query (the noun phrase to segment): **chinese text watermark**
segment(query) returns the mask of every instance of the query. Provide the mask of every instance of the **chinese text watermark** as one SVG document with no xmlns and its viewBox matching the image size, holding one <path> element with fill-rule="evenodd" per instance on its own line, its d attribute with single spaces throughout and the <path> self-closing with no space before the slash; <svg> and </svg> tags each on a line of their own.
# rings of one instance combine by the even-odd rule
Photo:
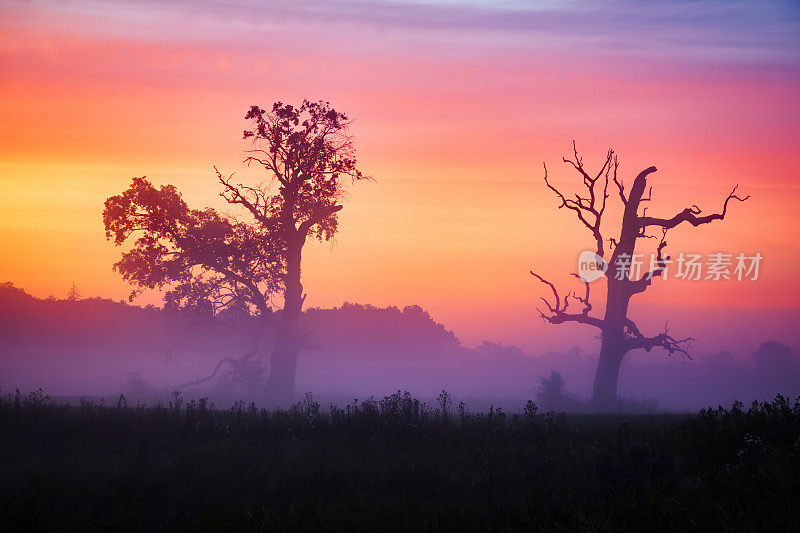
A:
<svg viewBox="0 0 800 533">
<path fill-rule="evenodd" d="M 617 280 L 627 280 L 649 279 L 658 275 L 664 280 L 671 278 L 692 281 L 706 280 L 717 281 L 723 280 L 756 281 L 759 277 L 763 256 L 759 253 L 749 255 L 742 252 L 735 254 L 719 252 L 707 254 L 681 252 L 676 258 L 661 257 L 657 254 L 631 254 L 619 253 L 613 268 L 600 256 L 590 251 L 584 251 L 579 255 L 578 266 L 578 275 L 584 282 L 592 282 L 607 275 Z"/>
</svg>

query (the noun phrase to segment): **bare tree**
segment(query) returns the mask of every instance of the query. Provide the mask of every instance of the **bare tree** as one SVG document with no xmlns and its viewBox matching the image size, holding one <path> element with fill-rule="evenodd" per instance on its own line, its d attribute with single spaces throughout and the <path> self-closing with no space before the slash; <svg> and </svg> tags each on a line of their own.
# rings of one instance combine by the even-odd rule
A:
<svg viewBox="0 0 800 533">
<path fill-rule="evenodd" d="M 665 253 L 667 231 L 685 222 L 695 226 L 725 219 L 730 200 L 744 201 L 750 198 L 737 196 L 735 187 L 725 199 L 720 213 L 704 215 L 695 204 L 667 219 L 647 216 L 642 204 L 652 200 L 652 189 L 648 189 L 647 178 L 657 170 L 651 166 L 637 174 L 628 192 L 618 177 L 618 160 L 612 149 L 607 152 L 604 163 L 596 174 L 588 173 L 573 141 L 573 158 L 563 158 L 563 162 L 572 167 L 580 176 L 585 193 L 566 196 L 549 182 L 546 165 L 544 165 L 544 181 L 548 188 L 555 193 L 560 202 L 559 209 L 565 208 L 573 212 L 592 235 L 597 255 L 604 260 L 610 254 L 606 276 L 606 306 L 604 318 L 591 315 L 590 286 L 586 280 L 581 292 L 567 292 L 562 298 L 554 284 L 531 270 L 531 274 L 548 287 L 552 293 L 552 301 L 542 297 L 546 308 L 539 311 L 542 318 L 552 324 L 575 322 L 590 325 L 599 329 L 602 342 L 594 384 L 592 402 L 598 409 L 608 409 L 616 404 L 619 369 L 624 356 L 632 350 L 662 348 L 670 354 L 679 353 L 689 356 L 688 347 L 694 339 L 690 337 L 678 339 L 672 336 L 667 328 L 656 336 L 646 336 L 628 315 L 629 302 L 634 295 L 642 293 L 651 285 L 653 279 L 662 275 L 670 259 Z M 644 238 L 658 238 L 654 267 L 638 279 L 632 278 L 632 271 L 629 267 L 638 240 Z M 601 228 L 608 200 L 610 182 L 624 208 L 619 238 L 604 238 Z M 660 230 L 660 237 L 648 235 L 647 230 Z M 606 250 L 606 242 L 611 250 Z M 571 274 L 580 279 L 579 274 Z"/>
</svg>

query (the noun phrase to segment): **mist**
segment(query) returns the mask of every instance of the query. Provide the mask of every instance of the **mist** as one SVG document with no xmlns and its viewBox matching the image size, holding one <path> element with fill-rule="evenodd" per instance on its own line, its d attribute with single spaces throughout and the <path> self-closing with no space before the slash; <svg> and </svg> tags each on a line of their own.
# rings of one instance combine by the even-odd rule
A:
<svg viewBox="0 0 800 533">
<path fill-rule="evenodd" d="M 0 290 L 0 385 L 3 391 L 44 389 L 49 394 L 69 398 L 92 397 L 115 401 L 121 393 L 131 400 L 150 404 L 164 400 L 178 388 L 187 397 L 210 397 L 223 406 L 242 398 L 267 405 L 273 402 L 238 379 L 229 365 L 222 364 L 214 378 L 206 380 L 225 357 L 236 358 L 250 349 L 253 341 L 243 334 L 248 322 L 240 320 L 234 328 L 221 321 L 97 298 L 39 299 L 6 282 Z M 384 308 L 348 303 L 333 309 L 306 309 L 302 322 L 307 346 L 299 355 L 296 383 L 297 399 L 307 392 L 335 404 L 372 397 L 381 398 L 400 390 L 431 400 L 443 390 L 476 410 L 495 404 L 519 410 L 528 399 L 540 399 L 542 384 L 555 371 L 564 378 L 564 395 L 579 401 L 552 407 L 574 410 L 588 410 L 580 401 L 590 398 L 598 354 L 575 347 L 562 350 L 527 351 L 487 339 L 478 346 L 464 346 L 452 331 L 418 306 Z M 717 353 L 684 356 L 640 351 L 631 353 L 621 368 L 619 397 L 648 403 L 650 409 L 684 411 L 740 401 L 769 400 L 779 393 L 790 396 L 800 394 L 800 371 L 794 349 L 777 339 L 764 339 L 760 344 L 734 346 Z M 268 365 L 268 347 L 259 356 L 262 364 Z"/>
</svg>

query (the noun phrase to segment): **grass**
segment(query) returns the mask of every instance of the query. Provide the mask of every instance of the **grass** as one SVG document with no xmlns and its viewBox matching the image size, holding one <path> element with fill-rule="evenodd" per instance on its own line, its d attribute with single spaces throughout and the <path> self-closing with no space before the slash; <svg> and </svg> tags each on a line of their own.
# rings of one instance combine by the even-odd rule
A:
<svg viewBox="0 0 800 533">
<path fill-rule="evenodd" d="M 446 530 L 620 531 L 625 530 L 791 530 L 800 520 L 800 402 L 777 397 L 773 402 L 706 410 L 693 415 L 608 415 L 539 413 L 531 401 L 522 413 L 468 412 L 462 404 L 453 408 L 445 394 L 431 407 L 405 394 L 324 409 L 310 397 L 288 409 L 265 410 L 239 402 L 229 409 L 216 409 L 205 399 L 184 403 L 178 394 L 166 405 L 129 407 L 122 401 L 110 407 L 87 401 L 74 406 L 55 403 L 40 391 L 27 396 L 15 394 L 0 397 L 0 528 L 7 530 L 124 530 L 139 531 L 178 530 L 248 531 L 275 530 Z"/>
</svg>

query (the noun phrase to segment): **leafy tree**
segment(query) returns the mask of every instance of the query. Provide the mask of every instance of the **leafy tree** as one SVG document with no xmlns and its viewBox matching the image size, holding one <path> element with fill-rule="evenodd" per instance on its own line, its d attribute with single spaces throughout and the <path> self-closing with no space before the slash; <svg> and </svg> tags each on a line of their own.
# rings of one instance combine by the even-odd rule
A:
<svg viewBox="0 0 800 533">
<path fill-rule="evenodd" d="M 142 289 L 166 289 L 165 300 L 167 307 L 215 315 L 226 312 L 246 312 L 262 318 L 262 327 L 277 328 L 266 386 L 271 394 L 284 397 L 293 393 L 297 356 L 304 343 L 298 325 L 305 297 L 301 282 L 302 250 L 309 237 L 322 241 L 329 240 L 336 234 L 346 178 L 360 180 L 366 178 L 357 168 L 352 139 L 348 132 L 349 118 L 331 107 L 330 103 L 305 101 L 298 107 L 278 102 L 268 111 L 256 106 L 251 107 L 244 118 L 251 122 L 243 137 L 253 142 L 244 163 L 259 165 L 266 173 L 266 180 L 254 185 L 233 182 L 232 178 L 216 171 L 222 190 L 220 194 L 229 204 L 242 207 L 251 218 L 245 223 L 209 208 L 201 210 L 189 209 L 174 186 L 166 185 L 157 189 L 143 178 L 135 178 L 129 190 L 107 200 L 104 215 L 107 237 L 120 246 L 136 233 L 133 248 L 114 266 L 134 287 L 133 296 Z M 277 293 L 282 295 L 282 309 L 273 316 L 270 297 Z M 240 366 L 249 364 L 255 350 L 251 350 L 239 360 Z M 275 182 L 278 186 L 277 194 L 272 192 Z"/>
<path fill-rule="evenodd" d="M 761 343 L 757 351 L 752 354 L 753 359 L 759 369 L 776 374 L 781 374 L 791 372 L 792 370 L 794 358 L 790 347 L 778 341 L 772 340 Z"/>
<path fill-rule="evenodd" d="M 238 221 L 213 209 L 190 209 L 173 184 L 156 188 L 144 177 L 134 179 L 127 190 L 106 200 L 103 218 L 107 237 L 118 246 L 133 240 L 132 248 L 124 252 L 114 267 L 133 287 L 130 300 L 146 289 L 165 290 L 165 307 L 170 310 L 210 316 L 241 311 L 267 320 L 272 314 L 268 298 L 279 287 L 280 253 L 268 231 L 259 225 Z"/>
<path fill-rule="evenodd" d="M 134 179 L 127 190 L 106 200 L 103 216 L 107 237 L 117 245 L 132 242 L 132 247 L 124 252 L 114 267 L 133 288 L 129 300 L 133 299 L 145 289 L 164 290 L 165 309 L 185 314 L 231 328 L 252 339 L 253 348 L 236 357 L 225 357 L 209 376 L 184 384 L 190 386 L 214 379 L 224 365 L 245 387 L 264 382 L 266 370 L 257 360 L 261 344 L 274 326 L 270 297 L 280 286 L 281 255 L 268 231 L 256 224 L 240 222 L 213 209 L 190 209 L 174 185 L 155 187 L 144 177 Z M 256 318 L 248 330 L 232 327 L 230 319 L 243 316 Z"/>
<path fill-rule="evenodd" d="M 541 383 L 537 393 L 537 402 L 542 405 L 552 408 L 560 408 L 565 396 L 565 381 L 561 373 L 555 370 L 551 370 L 549 378 L 544 377 L 540 378 Z"/>
<path fill-rule="evenodd" d="M 348 134 L 349 117 L 333 109 L 328 102 L 304 102 L 298 107 L 276 102 L 270 112 L 254 105 L 246 115 L 253 127 L 244 132 L 244 138 L 253 138 L 253 147 L 245 161 L 249 164 L 258 164 L 264 169 L 270 182 L 279 182 L 278 194 L 271 194 L 266 186 L 252 187 L 237 184 L 217 173 L 224 188 L 222 195 L 229 203 L 244 206 L 261 225 L 269 230 L 280 250 L 284 266 L 281 278 L 283 289 L 283 304 L 275 347 L 272 353 L 269 386 L 278 395 L 287 395 L 293 392 L 298 352 L 303 344 L 298 325 L 305 297 L 301 282 L 302 250 L 309 236 L 323 242 L 331 239 L 338 230 L 337 212 L 342 209 L 343 179 L 348 177 L 353 181 L 367 178 L 357 168 L 352 137 Z"/>
<path fill-rule="evenodd" d="M 730 200 L 744 201 L 750 198 L 736 196 L 736 186 L 725 199 L 721 213 L 701 215 L 701 210 L 695 204 L 668 218 L 647 216 L 642 204 L 652 200 L 652 188 L 648 194 L 647 178 L 657 170 L 652 166 L 640 172 L 627 192 L 618 177 L 618 160 L 613 151 L 609 149 L 604 163 L 597 174 L 589 174 L 573 142 L 574 159 L 563 158 L 563 162 L 577 171 L 586 190 L 584 194 L 565 195 L 549 182 L 546 164 L 544 168 L 544 181 L 548 188 L 555 193 L 560 203 L 558 207 L 574 212 L 578 219 L 590 232 L 595 245 L 598 263 L 608 257 L 605 316 L 601 318 L 591 315 L 590 290 L 589 282 L 584 280 L 583 296 L 576 292 L 568 292 L 562 298 L 553 284 L 532 271 L 532 275 L 551 289 L 554 298 L 552 302 L 543 298 L 547 310 L 539 311 L 543 319 L 552 324 L 575 322 L 594 326 L 600 330 L 602 342 L 593 391 L 593 404 L 600 409 L 613 408 L 617 401 L 617 388 L 620 365 L 625 355 L 633 349 L 650 350 L 657 347 L 665 349 L 669 354 L 678 353 L 689 355 L 687 349 L 693 338 L 675 339 L 667 330 L 654 336 L 646 336 L 628 315 L 629 302 L 633 296 L 644 292 L 651 284 L 653 279 L 662 275 L 670 259 L 664 253 L 667 231 L 684 223 L 697 226 L 724 219 Z M 617 239 L 604 237 L 601 226 L 607 204 L 610 180 L 616 189 L 623 208 L 620 234 Z M 653 269 L 635 280 L 630 264 L 638 241 L 643 238 L 656 238 L 658 242 Z M 660 239 L 646 232 L 653 229 L 661 230 Z M 569 309 L 575 305 L 579 306 L 578 310 Z M 606 242 L 611 249 L 606 251 Z"/>
</svg>

